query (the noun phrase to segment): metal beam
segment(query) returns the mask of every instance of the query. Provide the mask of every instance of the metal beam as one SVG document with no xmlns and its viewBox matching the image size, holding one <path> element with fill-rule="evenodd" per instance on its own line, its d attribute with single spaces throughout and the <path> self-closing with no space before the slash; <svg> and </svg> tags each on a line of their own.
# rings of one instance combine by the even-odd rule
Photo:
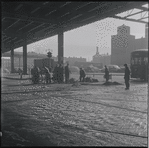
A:
<svg viewBox="0 0 149 148">
<path fill-rule="evenodd" d="M 26 39 L 24 37 L 23 50 L 23 73 L 26 74 L 27 74 L 27 46 Z"/>
<path fill-rule="evenodd" d="M 18 20 L 16 21 L 5 29 L 4 31 L 8 29 L 20 21 L 21 20 Z"/>
<path fill-rule="evenodd" d="M 11 49 L 11 73 L 15 72 L 14 71 L 14 49 Z"/>
<path fill-rule="evenodd" d="M 138 12 L 131 14 L 130 14 L 124 17 L 125 18 L 138 14 L 144 12 L 144 10 Z"/>
<path fill-rule="evenodd" d="M 124 18 L 117 16 L 110 16 L 113 18 L 125 20 L 136 22 L 141 23 L 145 23 L 146 25 L 147 22 L 139 20 L 132 19 L 128 18 Z"/>
<path fill-rule="evenodd" d="M 7 18 L 13 19 L 17 19 L 25 21 L 34 22 L 41 23 L 44 24 L 42 23 L 50 24 L 57 23 L 53 20 L 50 20 L 50 21 L 46 19 L 32 17 L 18 14 L 16 13 L 11 13 L 3 12 L 2 15 L 2 17 Z"/>
<path fill-rule="evenodd" d="M 140 6 L 136 6 L 134 7 L 145 11 L 149 11 L 149 8 L 144 7 Z M 147 3 L 147 2 L 146 1 L 146 3 Z"/>
<path fill-rule="evenodd" d="M 16 38 L 14 37 L 23 38 L 21 37 L 25 34 L 21 33 L 14 33 L 16 34 L 12 33 L 11 33 L 7 31 L 3 32 L 2 31 L 2 35 L 4 35 L 8 37 L 9 38 Z"/>
<path fill-rule="evenodd" d="M 143 19 L 149 18 L 149 16 L 148 16 L 146 17 L 145 17 L 138 19 L 139 21 Z"/>
<path fill-rule="evenodd" d="M 63 56 L 63 51 L 64 53 L 63 49 L 64 51 L 63 46 L 64 46 L 63 43 L 64 45 L 63 40 L 64 40 L 63 37 L 63 31 L 60 31 L 59 29 L 58 36 L 58 62 L 59 64 L 63 64 L 63 59 L 64 61 Z"/>
</svg>

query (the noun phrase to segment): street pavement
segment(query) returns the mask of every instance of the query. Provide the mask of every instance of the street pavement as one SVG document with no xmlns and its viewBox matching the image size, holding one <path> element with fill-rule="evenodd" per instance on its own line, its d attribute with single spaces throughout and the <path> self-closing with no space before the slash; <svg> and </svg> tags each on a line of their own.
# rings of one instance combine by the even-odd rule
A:
<svg viewBox="0 0 149 148">
<path fill-rule="evenodd" d="M 111 80 L 121 83 L 121 85 L 111 85 L 107 86 L 103 85 L 104 81 L 103 76 L 98 76 L 99 83 L 82 83 L 82 85 L 62 84 L 52 84 L 44 85 L 46 84 L 32 85 L 30 80 L 21 80 L 3 79 L 2 82 L 1 103 L 2 111 L 2 141 L 1 146 L 147 146 L 147 83 L 135 80 L 131 80 L 130 84 L 131 84 L 130 90 L 125 90 L 123 76 L 116 76 Z M 75 79 L 79 79 L 77 75 Z"/>
</svg>

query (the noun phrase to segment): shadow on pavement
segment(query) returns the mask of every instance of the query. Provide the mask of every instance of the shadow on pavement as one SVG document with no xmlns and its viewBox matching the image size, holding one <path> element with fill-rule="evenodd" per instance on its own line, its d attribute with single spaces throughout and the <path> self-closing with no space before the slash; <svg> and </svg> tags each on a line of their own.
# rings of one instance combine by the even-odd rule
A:
<svg viewBox="0 0 149 148">
<path fill-rule="evenodd" d="M 31 119 L 26 116 L 18 114 L 18 113 L 13 111 L 13 110 L 7 108 L 3 108 L 2 113 L 3 118 L 2 123 L 2 129 L 1 146 L 55 146 L 57 145 L 53 143 L 52 140 L 50 142 L 50 138 L 48 138 L 44 136 L 39 135 L 34 129 L 30 129 L 29 130 L 28 125 L 41 125 L 35 120 Z"/>
<path fill-rule="evenodd" d="M 136 84 L 145 84 L 149 82 L 143 80 L 137 79 L 130 79 L 130 82 Z"/>
</svg>

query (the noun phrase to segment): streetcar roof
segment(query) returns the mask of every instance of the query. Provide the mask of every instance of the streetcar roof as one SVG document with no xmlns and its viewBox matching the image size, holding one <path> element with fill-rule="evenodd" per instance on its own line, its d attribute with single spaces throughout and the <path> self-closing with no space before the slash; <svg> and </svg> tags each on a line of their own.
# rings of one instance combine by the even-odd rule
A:
<svg viewBox="0 0 149 148">
<path fill-rule="evenodd" d="M 148 49 L 138 49 L 131 52 L 141 51 L 145 51 L 148 52 Z"/>
</svg>

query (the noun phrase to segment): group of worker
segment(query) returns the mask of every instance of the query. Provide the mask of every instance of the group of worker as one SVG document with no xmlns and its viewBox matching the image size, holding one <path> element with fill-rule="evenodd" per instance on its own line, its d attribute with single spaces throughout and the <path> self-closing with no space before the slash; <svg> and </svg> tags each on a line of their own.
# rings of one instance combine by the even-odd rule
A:
<svg viewBox="0 0 149 148">
<path fill-rule="evenodd" d="M 67 64 L 64 68 L 62 64 L 57 64 L 55 68 L 54 67 L 53 76 L 53 81 L 59 83 L 63 83 L 64 81 L 64 73 L 65 75 L 65 83 L 68 83 L 69 77 L 69 76 L 71 72 L 69 68 L 69 64 L 67 62 Z"/>
<path fill-rule="evenodd" d="M 65 67 L 61 64 L 56 64 L 56 66 L 53 71 L 53 75 L 52 76 L 52 72 L 51 68 L 43 67 L 41 70 L 39 67 L 35 66 L 31 69 L 32 81 L 35 84 L 39 83 L 40 77 L 43 78 L 44 75 L 45 77 L 44 76 L 45 82 L 46 84 L 51 83 L 52 79 L 54 81 L 52 82 L 59 83 L 64 83 L 64 75 L 65 77 L 65 83 L 69 83 L 70 74 L 71 72 L 69 67 L 69 63 L 67 63 L 67 65 Z M 80 82 L 84 82 L 85 80 L 85 76 L 86 76 L 85 72 L 83 68 L 80 68 L 80 78 L 79 76 Z"/>
<path fill-rule="evenodd" d="M 57 64 L 53 71 L 53 77 L 52 74 L 52 69 L 50 68 L 45 67 L 45 66 L 41 69 L 36 66 L 35 66 L 31 69 L 32 81 L 35 84 L 39 83 L 40 77 L 43 79 L 41 80 L 45 79 L 45 83 L 47 84 L 51 83 L 52 80 L 57 83 L 63 83 L 64 81 L 64 73 L 65 75 L 65 81 L 67 84 L 69 80 L 69 76 L 71 72 L 70 72 L 69 68 L 69 64 L 67 63 L 66 67 L 65 65 L 65 70 L 62 64 Z"/>
<path fill-rule="evenodd" d="M 31 68 L 32 82 L 35 84 L 39 83 L 40 76 L 45 75 L 46 84 L 51 83 L 51 79 L 52 80 L 57 83 L 64 83 L 64 74 L 65 76 L 65 83 L 68 83 L 69 81 L 70 74 L 71 72 L 69 68 L 69 64 L 67 62 L 67 64 L 64 68 L 62 64 L 57 64 L 55 68 L 54 67 L 53 75 L 52 77 L 52 72 L 51 68 L 48 69 L 47 67 L 43 67 L 41 70 L 37 67 L 35 66 L 32 70 Z M 127 65 L 128 64 L 124 64 L 125 68 L 125 74 L 124 76 L 126 88 L 125 88 L 126 90 L 129 89 L 130 85 L 129 83 L 130 75 L 130 71 Z M 85 72 L 83 68 L 80 68 L 80 82 L 84 82 L 85 80 L 85 76 L 86 76 Z M 106 80 L 107 83 L 109 80 L 109 71 L 106 65 L 105 66 L 105 73 L 104 77 Z"/>
</svg>

